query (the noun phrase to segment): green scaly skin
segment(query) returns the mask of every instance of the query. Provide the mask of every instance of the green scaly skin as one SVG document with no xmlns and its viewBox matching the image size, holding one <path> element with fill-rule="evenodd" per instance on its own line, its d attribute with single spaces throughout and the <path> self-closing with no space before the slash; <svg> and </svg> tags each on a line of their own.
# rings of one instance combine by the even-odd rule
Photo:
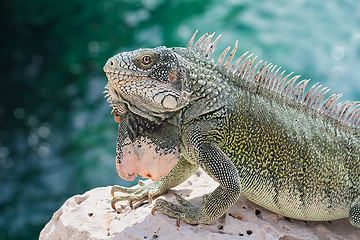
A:
<svg viewBox="0 0 360 240">
<path fill-rule="evenodd" d="M 293 98 L 283 96 L 258 82 L 240 78 L 228 69 L 231 61 L 220 66 L 204 56 L 205 52 L 198 45 L 193 48 L 168 48 L 142 49 L 119 54 L 109 59 L 104 68 L 109 79 L 108 90 L 109 96 L 108 100 L 121 119 L 131 119 L 131 123 L 120 121 L 117 154 L 118 164 L 122 161 L 125 137 L 133 141 L 141 135 L 157 140 L 162 139 L 164 134 L 149 133 L 146 126 L 153 123 L 152 130 L 165 123 L 172 125 L 176 131 L 175 141 L 163 141 L 162 149 L 169 149 L 175 145 L 180 148 L 181 156 L 177 164 L 168 175 L 149 185 L 142 184 L 135 190 L 114 186 L 111 193 L 120 192 L 125 193 L 112 199 L 112 205 L 121 200 L 137 201 L 145 197 L 151 198 L 162 193 L 184 181 L 200 167 L 220 185 L 206 198 L 201 206 L 193 205 L 178 195 L 177 198 L 183 206 L 176 205 L 161 199 L 156 201 L 155 210 L 192 224 L 208 224 L 213 222 L 224 214 L 238 199 L 241 194 L 253 202 L 276 213 L 290 218 L 313 221 L 325 221 L 349 217 L 350 223 L 356 227 L 360 227 L 360 133 L 359 129 L 315 109 Z M 158 88 L 165 94 L 159 95 Z"/>
</svg>

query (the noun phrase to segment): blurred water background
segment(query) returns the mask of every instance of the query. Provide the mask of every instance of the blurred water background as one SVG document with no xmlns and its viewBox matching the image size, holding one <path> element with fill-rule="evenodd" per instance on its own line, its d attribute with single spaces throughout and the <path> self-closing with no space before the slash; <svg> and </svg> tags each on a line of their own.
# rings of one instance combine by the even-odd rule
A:
<svg viewBox="0 0 360 240">
<path fill-rule="evenodd" d="M 0 5 L 0 47 L 0 239 L 37 239 L 40 231 L 66 199 L 96 187 L 118 184 L 130 186 L 135 183 L 122 181 L 117 175 L 114 164 L 117 126 L 103 97 L 103 88 L 107 81 L 102 69 L 107 59 L 116 53 L 141 47 L 172 46 L 185 46 L 195 30 L 199 28 L 199 34 L 215 31 L 224 35 L 217 46 L 216 57 L 226 47 L 239 40 L 239 54 L 249 50 L 263 59 L 308 78 L 332 89 L 331 93 L 343 93 L 342 101 L 360 99 L 360 2 L 353 0 L 297 0 L 293 1 L 285 0 L 264 1 L 254 0 L 198 0 L 175 1 L 155 0 L 64 0 L 60 1 L 38 0 L 19 0 L 15 1 L 2 1 Z"/>
</svg>

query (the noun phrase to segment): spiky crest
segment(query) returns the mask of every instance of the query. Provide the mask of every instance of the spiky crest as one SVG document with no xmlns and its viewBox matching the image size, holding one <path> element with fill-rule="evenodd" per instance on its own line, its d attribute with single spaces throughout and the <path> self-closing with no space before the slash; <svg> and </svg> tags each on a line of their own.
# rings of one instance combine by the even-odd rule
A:
<svg viewBox="0 0 360 240">
<path fill-rule="evenodd" d="M 346 123 L 353 127 L 358 128 L 360 124 L 360 101 L 340 103 L 335 104 L 343 94 L 333 94 L 322 103 L 323 97 L 331 90 L 326 87 L 319 90 L 322 86 L 315 83 L 305 94 L 305 88 L 310 80 L 302 80 L 293 87 L 300 75 L 293 77 L 287 81 L 287 79 L 294 73 L 292 72 L 284 77 L 285 70 L 277 77 L 276 77 L 281 67 L 277 68 L 277 65 L 267 64 L 267 62 L 263 63 L 259 70 L 255 71 L 263 60 L 258 61 L 253 68 L 252 66 L 257 56 L 252 59 L 253 54 L 248 55 L 243 61 L 243 58 L 249 53 L 248 51 L 243 54 L 231 65 L 234 56 L 237 49 L 238 41 L 236 41 L 234 48 L 226 59 L 225 58 L 231 47 L 227 47 L 218 58 L 217 65 L 220 66 L 225 70 L 244 80 L 253 82 L 263 87 L 273 91 L 286 98 L 294 100 L 301 104 L 305 105 L 331 117 L 335 119 Z M 186 48 L 207 58 L 210 58 L 221 35 L 219 35 L 211 44 L 211 41 L 215 33 L 209 35 L 209 32 L 203 35 L 193 46 L 196 35 L 198 31 L 196 30 L 189 43 Z M 353 105 L 355 106 L 349 111 Z"/>
</svg>

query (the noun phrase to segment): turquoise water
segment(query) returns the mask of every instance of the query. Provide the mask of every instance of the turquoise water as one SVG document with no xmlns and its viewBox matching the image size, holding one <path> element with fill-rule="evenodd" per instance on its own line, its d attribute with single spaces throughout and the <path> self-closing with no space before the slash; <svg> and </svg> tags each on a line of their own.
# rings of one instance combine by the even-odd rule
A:
<svg viewBox="0 0 360 240">
<path fill-rule="evenodd" d="M 344 93 L 340 103 L 349 100 L 360 100 L 360 11 L 360 2 L 334 0 L 322 1 L 287 0 L 264 1 L 162 1 L 158 0 L 126 1 L 65 0 L 60 3 L 39 0 L 31 1 L 4 2 L 1 9 L 0 64 L 1 71 L 0 104 L 0 239 L 37 239 L 40 231 L 66 199 L 76 194 L 81 194 L 95 187 L 117 184 L 131 186 L 134 182 L 125 182 L 117 176 L 114 163 L 117 126 L 103 97 L 103 88 L 107 81 L 101 69 L 108 58 L 118 52 L 132 50 L 140 47 L 173 46 L 185 46 L 196 28 L 202 34 L 208 31 L 223 34 L 213 56 L 218 56 L 223 49 L 239 40 L 238 54 L 249 50 L 262 59 L 299 74 L 305 79 L 310 79 L 313 84 L 317 82 L 332 89 L 331 93 Z"/>
</svg>

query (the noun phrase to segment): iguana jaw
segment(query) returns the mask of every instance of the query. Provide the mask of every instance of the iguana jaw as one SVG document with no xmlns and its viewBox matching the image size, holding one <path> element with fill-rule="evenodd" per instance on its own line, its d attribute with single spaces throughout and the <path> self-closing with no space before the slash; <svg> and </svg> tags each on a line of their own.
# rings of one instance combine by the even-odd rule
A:
<svg viewBox="0 0 360 240">
<path fill-rule="evenodd" d="M 121 96 L 126 100 L 130 102 L 135 100 L 136 101 L 140 101 L 146 105 L 154 111 L 170 111 L 178 106 L 179 101 L 181 92 L 170 88 L 165 84 L 156 79 L 150 78 L 148 76 L 138 75 L 130 75 L 125 72 L 119 73 L 114 73 L 108 72 L 106 74 L 108 78 L 110 83 L 114 89 L 117 94 Z"/>
</svg>

